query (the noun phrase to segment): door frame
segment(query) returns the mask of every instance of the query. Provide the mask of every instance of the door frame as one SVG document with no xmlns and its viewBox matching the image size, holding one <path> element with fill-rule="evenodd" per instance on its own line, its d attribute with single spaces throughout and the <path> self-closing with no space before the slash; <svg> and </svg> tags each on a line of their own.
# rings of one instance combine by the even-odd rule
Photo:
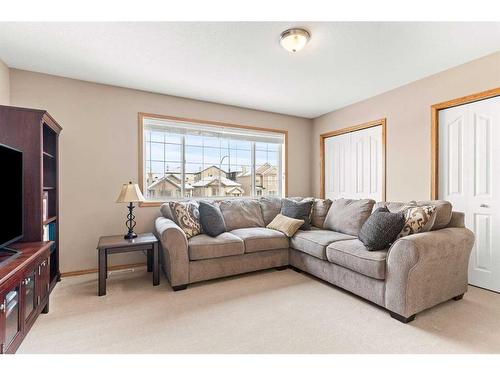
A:
<svg viewBox="0 0 500 375">
<path fill-rule="evenodd" d="M 325 139 L 336 136 L 370 128 L 378 126 L 382 126 L 382 199 L 386 201 L 386 118 L 383 118 L 371 121 L 345 128 L 335 130 L 320 134 L 320 198 L 325 199 Z"/>
<path fill-rule="evenodd" d="M 500 87 L 499 87 L 458 98 L 435 104 L 431 106 L 431 199 L 438 199 L 439 193 L 439 111 L 450 108 L 491 98 L 493 97 L 500 96 Z"/>
</svg>

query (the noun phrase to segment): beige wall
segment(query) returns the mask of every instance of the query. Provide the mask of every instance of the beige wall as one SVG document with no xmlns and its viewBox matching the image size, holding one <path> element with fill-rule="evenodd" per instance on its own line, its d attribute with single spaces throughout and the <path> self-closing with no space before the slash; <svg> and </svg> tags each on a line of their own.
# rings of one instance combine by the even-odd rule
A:
<svg viewBox="0 0 500 375">
<path fill-rule="evenodd" d="M 313 150 L 312 193 L 317 196 L 320 189 L 320 178 L 319 135 L 328 131 L 339 129 L 381 118 L 387 118 L 387 200 L 430 199 L 430 105 L 500 86 L 500 52 L 493 54 L 409 84 L 369 99 L 326 114 L 314 120 L 312 142 L 311 146 Z"/>
<path fill-rule="evenodd" d="M 311 151 L 311 120 L 265 112 L 186 99 L 91 83 L 36 73 L 11 69 L 10 73 L 11 105 L 47 109 L 64 128 L 60 140 L 60 192 L 61 268 L 63 272 L 96 268 L 96 246 L 98 236 L 125 232 L 126 206 L 114 203 L 121 185 L 131 179 L 137 182 L 138 176 L 138 112 L 144 112 L 211 120 L 289 130 L 289 149 L 296 152 L 289 152 L 289 195 L 310 195 L 311 186 L 308 174 Z M 138 208 L 136 212 L 139 232 L 152 230 L 154 218 L 158 215 L 158 208 Z M 121 254 L 113 256 L 109 264 L 119 264 L 145 260 L 141 255 Z"/>
<path fill-rule="evenodd" d="M 435 103 L 500 86 L 500 52 L 412 83 L 311 120 L 265 112 L 91 83 L 14 69 L 10 69 L 10 105 L 47 109 L 60 122 L 64 129 L 61 138 L 60 163 L 61 269 L 65 272 L 96 267 L 96 243 L 100 235 L 124 232 L 125 206 L 114 203 L 121 184 L 131 179 L 138 181 L 138 111 L 244 124 L 289 130 L 289 196 L 319 195 L 319 134 L 383 117 L 387 117 L 387 199 L 394 200 L 427 199 L 430 195 L 430 106 Z M 139 231 L 151 231 L 158 208 L 140 208 L 136 210 Z M 110 264 L 121 264 L 145 260 L 140 255 L 115 255 Z M 0 65 L 0 90 L 8 86 L 9 70 Z"/>
<path fill-rule="evenodd" d="M 5 63 L 1 60 L 0 61 L 0 105 L 9 105 L 10 103 L 10 74 L 9 69 Z"/>
</svg>

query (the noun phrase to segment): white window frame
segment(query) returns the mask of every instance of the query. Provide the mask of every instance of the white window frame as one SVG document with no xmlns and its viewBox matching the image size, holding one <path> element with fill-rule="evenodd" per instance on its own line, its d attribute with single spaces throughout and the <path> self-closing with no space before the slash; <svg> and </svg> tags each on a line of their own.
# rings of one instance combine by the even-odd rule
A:
<svg viewBox="0 0 500 375">
<path fill-rule="evenodd" d="M 231 129 L 259 133 L 261 134 L 268 133 L 275 136 L 280 133 L 284 140 L 279 144 L 278 161 L 278 187 L 281 197 L 286 197 L 288 188 L 288 160 L 287 156 L 288 148 L 288 130 L 266 128 L 228 123 L 194 119 L 162 115 L 143 113 L 139 113 L 139 185 L 143 193 L 148 200 L 139 204 L 142 206 L 157 206 L 162 204 L 166 200 L 153 200 L 147 196 L 145 181 L 145 157 L 144 126 L 145 120 L 151 119 L 172 121 L 181 125 L 191 126 L 210 127 L 231 130 Z M 184 183 L 185 179 L 185 166 L 186 162 L 185 153 L 185 137 L 181 137 L 182 141 L 181 146 L 181 184 L 181 198 L 170 198 L 167 200 L 186 200 Z M 256 197 L 255 171 L 256 167 L 256 141 L 251 142 L 251 184 L 252 194 L 243 196 L 247 198 Z M 214 199 L 231 199 L 231 197 L 225 196 L 215 196 L 213 197 L 199 197 L 207 200 Z"/>
</svg>

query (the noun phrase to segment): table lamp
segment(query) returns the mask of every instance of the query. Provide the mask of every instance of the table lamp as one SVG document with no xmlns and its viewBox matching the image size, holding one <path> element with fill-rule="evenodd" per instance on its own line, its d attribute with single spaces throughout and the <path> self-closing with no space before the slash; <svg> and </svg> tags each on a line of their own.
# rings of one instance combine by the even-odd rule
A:
<svg viewBox="0 0 500 375">
<path fill-rule="evenodd" d="M 119 195 L 115 203 L 129 203 L 128 207 L 129 211 L 127 218 L 126 225 L 128 229 L 128 233 L 123 237 L 126 239 L 132 239 L 137 237 L 137 234 L 133 230 L 136 224 L 135 220 L 135 216 L 133 214 L 133 209 L 136 207 L 132 204 L 135 202 L 139 202 L 146 201 L 140 190 L 138 185 L 131 182 L 127 184 L 123 184 Z"/>
</svg>

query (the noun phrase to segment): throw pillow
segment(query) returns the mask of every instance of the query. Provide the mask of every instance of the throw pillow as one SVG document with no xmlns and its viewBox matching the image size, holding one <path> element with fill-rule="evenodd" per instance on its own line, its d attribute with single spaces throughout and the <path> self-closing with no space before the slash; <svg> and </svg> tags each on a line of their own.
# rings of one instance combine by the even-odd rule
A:
<svg viewBox="0 0 500 375">
<path fill-rule="evenodd" d="M 416 205 L 420 206 L 424 206 L 431 205 L 436 207 L 436 212 L 435 210 L 434 218 L 432 221 L 432 225 L 428 230 L 437 230 L 442 229 L 448 226 L 449 222 L 451 221 L 452 211 L 452 206 L 450 202 L 442 200 L 434 200 L 430 201 L 417 201 Z"/>
<path fill-rule="evenodd" d="M 288 217 L 281 214 L 278 214 L 267 226 L 268 229 L 272 229 L 277 230 L 283 233 L 288 237 L 292 237 L 299 229 L 304 223 L 304 220 L 301 220 Z"/>
<path fill-rule="evenodd" d="M 199 204 L 195 201 L 190 201 L 186 202 L 168 202 L 171 210 L 172 216 L 177 225 L 183 230 L 186 235 L 188 239 L 201 233 L 202 229 L 199 219 Z"/>
<path fill-rule="evenodd" d="M 201 201 L 199 204 L 199 216 L 201 225 L 204 233 L 212 237 L 215 237 L 227 231 L 223 217 L 220 209 L 217 204 L 209 204 L 211 203 Z"/>
<path fill-rule="evenodd" d="M 332 203 L 331 199 L 315 199 L 313 204 L 311 218 L 311 224 L 318 228 L 323 228 L 324 222 L 327 214 L 329 210 Z"/>
<path fill-rule="evenodd" d="M 403 212 L 405 217 L 405 224 L 398 236 L 399 238 L 413 234 L 424 232 L 429 228 L 429 224 L 433 219 L 436 207 L 432 205 L 422 206 L 414 206 L 410 205 L 402 208 L 400 212 Z"/>
<path fill-rule="evenodd" d="M 294 201 L 289 199 L 283 199 L 282 203 L 281 214 L 288 217 L 304 221 L 300 229 L 305 230 L 310 230 L 310 216 L 312 208 L 313 200 L 306 200 L 299 202 Z"/>
<path fill-rule="evenodd" d="M 326 217 L 323 227 L 330 230 L 355 236 L 357 237 L 362 226 L 371 214 L 375 201 L 371 199 L 359 199 L 361 200 L 345 199 L 341 198 L 333 201 Z"/>
<path fill-rule="evenodd" d="M 391 213 L 385 206 L 377 209 L 373 212 L 362 226 L 358 236 L 359 240 L 364 244 L 367 249 L 371 251 L 382 250 L 388 247 L 393 242 L 394 242 L 405 224 L 405 217 L 403 212 Z"/>
</svg>

